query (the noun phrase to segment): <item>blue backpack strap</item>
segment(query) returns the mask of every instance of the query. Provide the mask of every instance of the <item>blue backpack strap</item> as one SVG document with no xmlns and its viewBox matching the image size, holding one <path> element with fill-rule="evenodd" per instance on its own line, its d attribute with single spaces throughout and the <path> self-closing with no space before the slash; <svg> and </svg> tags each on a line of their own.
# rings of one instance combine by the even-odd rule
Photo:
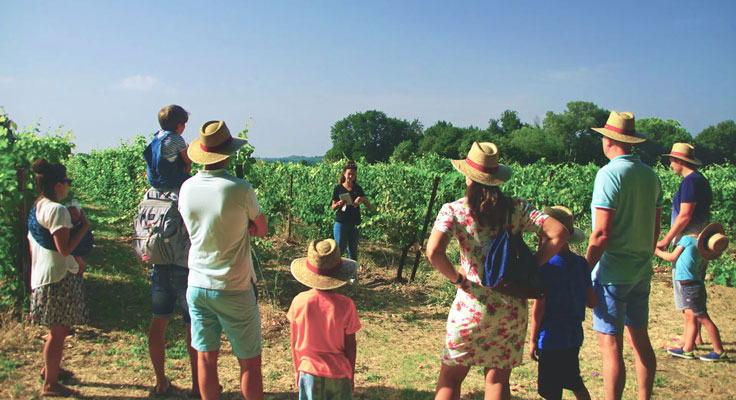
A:
<svg viewBox="0 0 736 400">
<path fill-rule="evenodd" d="M 32 236 L 35 241 L 44 248 L 49 250 L 58 251 L 56 247 L 54 242 L 53 237 L 49 230 L 40 225 L 36 217 L 36 205 L 34 205 L 30 211 L 28 219 L 28 228 L 29 232 Z"/>
</svg>

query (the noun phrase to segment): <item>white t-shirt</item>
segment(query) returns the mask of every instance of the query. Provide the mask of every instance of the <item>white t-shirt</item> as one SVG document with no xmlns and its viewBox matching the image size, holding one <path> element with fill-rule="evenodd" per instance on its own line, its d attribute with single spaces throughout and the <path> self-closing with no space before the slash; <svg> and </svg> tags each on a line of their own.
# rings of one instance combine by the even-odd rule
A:
<svg viewBox="0 0 736 400">
<path fill-rule="evenodd" d="M 42 286 L 60 281 L 64 277 L 67 272 L 78 274 L 79 267 L 72 255 L 63 256 L 58 251 L 46 249 L 37 243 L 29 232 L 28 237 L 32 257 L 31 270 L 31 288 L 35 289 Z M 71 216 L 67 208 L 61 204 L 52 201 L 46 198 L 42 198 L 36 205 L 36 217 L 40 225 L 49 230 L 52 235 L 60 228 L 72 228 Z"/>
<path fill-rule="evenodd" d="M 255 278 L 251 257 L 250 240 L 248 228 L 249 220 L 254 220 L 262 213 L 254 191 L 250 184 L 227 173 L 223 168 L 219 170 L 201 170 L 182 185 L 179 195 L 179 210 L 189 233 L 191 244 L 188 260 L 189 275 L 188 286 L 219 290 L 249 290 L 251 280 Z"/>
</svg>

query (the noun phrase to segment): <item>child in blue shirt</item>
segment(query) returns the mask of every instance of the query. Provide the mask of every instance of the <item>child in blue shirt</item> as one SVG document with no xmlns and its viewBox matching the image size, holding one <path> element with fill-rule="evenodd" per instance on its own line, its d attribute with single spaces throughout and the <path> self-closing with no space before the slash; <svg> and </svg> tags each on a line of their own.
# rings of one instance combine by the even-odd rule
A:
<svg viewBox="0 0 736 400">
<path fill-rule="evenodd" d="M 728 245 L 728 239 L 724 234 L 724 227 L 718 223 L 711 223 L 698 236 L 692 235 L 683 235 L 672 253 L 655 248 L 655 255 L 667 261 L 675 263 L 675 280 L 679 283 L 681 294 L 685 304 L 685 330 L 683 336 L 684 347 L 668 350 L 668 354 L 685 359 L 695 359 L 694 351 L 696 334 L 696 321 L 700 323 L 707 331 L 713 345 L 713 351 L 709 354 L 699 357 L 704 361 L 721 361 L 729 358 L 724 350 L 718 328 L 712 321 L 707 312 L 706 301 L 707 295 L 700 271 L 701 264 L 706 260 L 717 258 Z"/>
<path fill-rule="evenodd" d="M 182 135 L 188 121 L 188 112 L 178 105 L 170 105 L 161 109 L 158 116 L 161 130 L 157 132 L 143 154 L 147 164 L 147 175 L 149 183 L 152 187 L 162 192 L 171 191 L 178 192 L 183 182 L 189 178 L 192 162 L 187 153 L 187 144 Z"/>
<path fill-rule="evenodd" d="M 534 301 L 531 323 L 531 344 L 530 357 L 538 363 L 538 394 L 546 399 L 562 399 L 562 389 L 571 389 L 577 399 L 590 399 L 590 395 L 581 378 L 579 366 L 579 350 L 583 341 L 583 332 L 582 323 L 585 318 L 585 307 L 594 308 L 596 300 L 592 285 L 590 268 L 585 258 L 572 252 L 567 242 L 554 257 L 540 267 L 545 287 L 545 297 Z M 571 234 L 569 243 L 582 242 L 585 238 L 581 230 L 573 227 L 573 217 L 570 210 L 562 206 L 546 207 L 543 212 L 562 223 Z"/>
</svg>

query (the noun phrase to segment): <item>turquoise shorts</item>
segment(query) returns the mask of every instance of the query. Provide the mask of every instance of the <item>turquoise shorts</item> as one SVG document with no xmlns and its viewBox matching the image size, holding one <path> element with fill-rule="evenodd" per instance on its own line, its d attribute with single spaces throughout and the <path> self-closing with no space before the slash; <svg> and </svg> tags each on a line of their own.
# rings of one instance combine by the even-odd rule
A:
<svg viewBox="0 0 736 400">
<path fill-rule="evenodd" d="M 252 358 L 261 354 L 261 324 L 259 311 L 252 284 L 250 290 L 240 291 L 228 291 L 189 287 L 187 289 L 186 297 L 191 318 L 191 324 L 192 348 L 202 352 L 219 350 L 221 343 L 221 336 L 224 331 L 232 347 L 232 351 L 237 358 L 242 359 Z"/>
</svg>

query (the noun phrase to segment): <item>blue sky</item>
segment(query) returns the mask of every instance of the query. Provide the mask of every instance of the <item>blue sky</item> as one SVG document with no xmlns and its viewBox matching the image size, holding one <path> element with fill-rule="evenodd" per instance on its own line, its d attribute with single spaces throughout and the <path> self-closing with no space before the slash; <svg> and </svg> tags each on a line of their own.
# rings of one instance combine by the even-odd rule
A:
<svg viewBox="0 0 736 400">
<path fill-rule="evenodd" d="M 158 129 L 157 112 L 164 104 L 180 104 L 192 114 L 184 136 L 189 143 L 198 136 L 199 125 L 208 120 L 223 119 L 234 133 L 249 125 L 249 138 L 258 156 L 321 155 L 332 146 L 329 135 L 332 124 L 352 113 L 375 109 L 397 118 L 420 121 L 426 128 L 443 119 L 459 126 L 487 126 L 489 118 L 498 118 L 505 109 L 517 110 L 523 122 L 543 121 L 546 111 L 562 112 L 569 101 L 586 100 L 608 109 L 633 111 L 636 116 L 678 120 L 692 135 L 717 122 L 736 117 L 736 1 L 565 2 L 541 1 L 334 1 L 210 2 L 176 1 L 69 1 L 4 1 L 0 29 L 0 106 L 23 127 L 39 121 L 44 132 L 62 126 L 76 135 L 77 152 L 112 147 L 139 134 L 147 135 Z"/>
</svg>

